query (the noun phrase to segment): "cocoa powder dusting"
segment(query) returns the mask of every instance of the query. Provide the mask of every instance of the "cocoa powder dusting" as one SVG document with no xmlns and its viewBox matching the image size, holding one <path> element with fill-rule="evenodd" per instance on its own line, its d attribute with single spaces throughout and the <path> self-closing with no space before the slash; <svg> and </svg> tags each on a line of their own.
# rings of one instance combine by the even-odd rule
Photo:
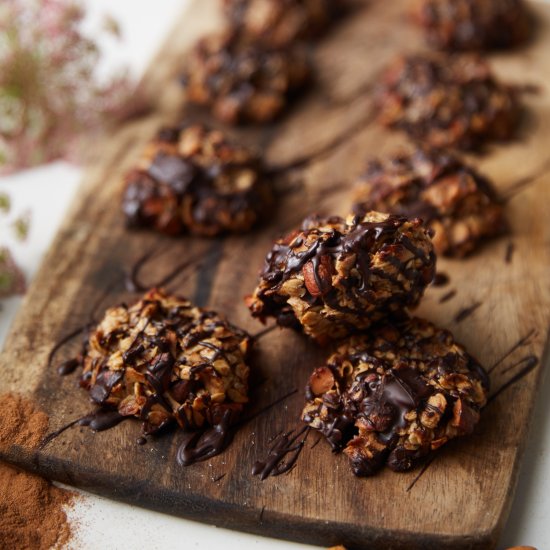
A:
<svg viewBox="0 0 550 550">
<path fill-rule="evenodd" d="M 63 546 L 70 538 L 71 532 L 64 509 L 73 499 L 73 493 L 57 488 L 44 478 L 18 470 L 0 461 L 0 548 L 21 548 L 46 549 Z M 48 417 L 31 401 L 19 395 L 7 394 L 0 397 L 0 449 L 13 445 L 17 445 L 31 449 L 38 446 L 48 429 Z"/>
</svg>

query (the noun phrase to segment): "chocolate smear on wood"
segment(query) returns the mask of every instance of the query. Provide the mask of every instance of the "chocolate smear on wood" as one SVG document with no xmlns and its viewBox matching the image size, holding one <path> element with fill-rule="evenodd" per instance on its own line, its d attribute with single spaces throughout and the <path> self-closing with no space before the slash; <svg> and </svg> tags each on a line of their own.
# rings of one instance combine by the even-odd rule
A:
<svg viewBox="0 0 550 550">
<path fill-rule="evenodd" d="M 436 455 L 434 455 L 427 460 L 420 471 L 415 477 L 406 489 L 406 492 L 409 492 L 416 484 L 430 466 L 434 461 L 436 457 Z"/>
<path fill-rule="evenodd" d="M 251 338 L 256 341 L 271 332 L 275 329 L 279 327 L 279 325 L 275 324 L 273 325 L 264 329 L 251 336 L 253 337 Z"/>
<path fill-rule="evenodd" d="M 550 170 L 550 160 L 548 160 L 537 170 L 530 175 L 524 177 L 512 184 L 509 188 L 505 190 L 500 200 L 505 203 L 509 201 L 526 188 L 537 181 L 540 178 L 546 175 Z"/>
<path fill-rule="evenodd" d="M 176 454 L 176 460 L 179 465 L 184 466 L 188 466 L 198 462 L 206 460 L 220 454 L 228 445 L 232 440 L 231 420 L 232 412 L 226 409 L 220 422 L 206 430 L 185 432 L 181 443 Z"/>
<path fill-rule="evenodd" d="M 489 374 L 494 371 L 497 366 L 499 365 L 506 359 L 514 352 L 519 348 L 529 344 L 532 337 L 537 333 L 536 329 L 532 329 L 516 343 L 499 359 L 487 370 Z"/>
<path fill-rule="evenodd" d="M 526 364 L 519 372 L 506 382 L 497 390 L 490 396 L 487 402 L 487 406 L 492 402 L 502 393 L 511 386 L 516 384 L 536 368 L 539 363 L 538 358 L 530 356 L 525 358 Z M 523 363 L 521 360 L 519 364 Z"/>
<path fill-rule="evenodd" d="M 445 273 L 441 272 L 437 272 L 435 276 L 432 283 L 434 287 L 439 287 L 447 285 L 450 281 L 450 280 L 449 276 Z"/>
<path fill-rule="evenodd" d="M 257 461 L 252 468 L 252 475 L 259 475 L 260 479 L 263 480 L 270 476 L 277 476 L 287 472 L 293 468 L 304 446 L 311 429 L 311 426 L 305 426 L 293 435 L 294 430 L 279 435 L 274 441 L 268 452 L 266 459 Z M 302 439 L 298 440 L 303 435 Z"/>
<path fill-rule="evenodd" d="M 515 246 L 513 242 L 509 242 L 507 245 L 505 256 L 505 263 L 509 264 L 512 263 L 513 255 L 515 250 Z"/>
<path fill-rule="evenodd" d="M 462 309 L 455 315 L 454 320 L 455 323 L 459 323 L 463 321 L 475 312 L 482 304 L 481 302 L 476 302 L 470 306 L 467 307 Z"/>
<path fill-rule="evenodd" d="M 446 302 L 453 298 L 456 294 L 457 293 L 456 290 L 453 289 L 444 294 L 440 299 L 439 302 L 442 303 Z"/>
<path fill-rule="evenodd" d="M 126 289 L 130 292 L 142 292 L 155 287 L 162 287 L 170 283 L 177 277 L 182 274 L 188 269 L 193 267 L 199 269 L 203 266 L 199 263 L 206 258 L 213 252 L 206 253 L 204 257 L 200 258 L 186 259 L 179 263 L 166 275 L 159 280 L 146 285 L 140 281 L 140 273 L 144 266 L 154 257 L 158 256 L 158 254 L 154 254 L 154 250 L 148 252 L 138 259 L 132 267 L 125 279 L 125 283 Z"/>
<path fill-rule="evenodd" d="M 368 112 L 366 116 L 361 118 L 345 131 L 338 135 L 328 143 L 315 151 L 297 158 L 285 164 L 279 165 L 275 165 L 268 167 L 267 172 L 268 176 L 275 177 L 284 174 L 289 171 L 297 169 L 306 168 L 318 159 L 330 153 L 344 144 L 351 139 L 376 119 L 376 111 L 373 109 Z"/>
<path fill-rule="evenodd" d="M 42 449 L 64 432 L 75 425 L 86 426 L 95 431 L 104 431 L 114 427 L 130 417 L 123 416 L 118 413 L 118 411 L 111 410 L 99 409 L 99 410 L 80 417 L 72 421 L 46 436 L 39 445 L 39 448 Z"/>
</svg>

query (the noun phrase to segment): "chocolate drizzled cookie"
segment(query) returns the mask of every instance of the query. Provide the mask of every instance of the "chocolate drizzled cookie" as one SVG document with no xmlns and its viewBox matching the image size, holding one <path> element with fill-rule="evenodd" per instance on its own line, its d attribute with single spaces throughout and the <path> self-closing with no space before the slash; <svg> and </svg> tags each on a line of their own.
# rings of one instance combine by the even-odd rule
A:
<svg viewBox="0 0 550 550">
<path fill-rule="evenodd" d="M 319 36 L 328 28 L 332 21 L 340 12 L 343 4 L 343 0 L 223 0 L 224 13 L 233 29 L 252 43 L 262 43 L 269 47 L 279 48 L 288 46 L 300 39 L 311 39 Z"/>
<path fill-rule="evenodd" d="M 493 75 L 488 64 L 478 57 L 470 55 L 455 56 L 423 55 L 414 55 L 397 59 L 384 74 L 377 95 L 376 102 L 379 109 L 379 121 L 386 126 L 403 130 L 412 138 L 435 147 L 455 147 L 468 150 L 480 149 L 488 140 L 508 140 L 513 137 L 519 119 L 520 108 L 513 88 L 500 83 Z"/>
<path fill-rule="evenodd" d="M 370 212 L 362 216 L 351 216 L 346 220 L 339 217 L 324 218 L 313 216 L 306 219 L 300 229 L 278 240 L 267 256 L 258 287 L 247 302 L 253 316 L 262 319 L 275 317 L 279 325 L 300 329 L 321 343 L 367 328 L 374 322 L 391 315 L 402 315 L 403 308 L 415 306 L 433 277 L 435 269 L 435 256 L 428 230 L 418 221 L 376 212 Z"/>
<path fill-rule="evenodd" d="M 314 371 L 306 389 L 307 402 L 302 415 L 305 422 L 322 433 L 335 451 L 344 451 L 349 458 L 353 472 L 359 476 L 370 476 L 385 465 L 396 471 L 404 471 L 414 467 L 418 461 L 453 438 L 472 433 L 479 419 L 480 411 L 487 401 L 489 382 L 486 372 L 454 339 L 451 333 L 419 318 L 411 318 L 399 324 L 380 326 L 348 340 L 329 358 L 327 365 Z"/>
<path fill-rule="evenodd" d="M 310 78 L 311 71 L 305 50 L 299 46 L 289 46 L 283 49 L 272 48 L 260 43 L 251 44 L 241 38 L 238 33 L 227 32 L 202 38 L 190 53 L 182 80 L 188 100 L 197 104 L 207 106 L 217 118 L 228 124 L 252 123 L 265 123 L 273 120 L 282 114 L 291 98 L 307 84 Z"/>
<path fill-rule="evenodd" d="M 247 361 L 251 339 L 245 332 L 233 326 L 216 313 L 195 307 L 186 299 L 169 295 L 160 290 L 150 290 L 140 301 L 130 306 L 123 305 L 109 309 L 90 335 L 83 354 L 83 369 L 81 384 L 88 391 L 93 402 L 105 409 L 115 409 L 120 415 L 138 417 L 143 423 L 142 429 L 145 434 L 155 433 L 166 425 L 176 422 L 184 430 L 196 430 L 228 423 L 228 415 L 233 423 L 248 400 L 248 383 L 249 369 Z"/>
<path fill-rule="evenodd" d="M 478 50 L 511 48 L 524 42 L 528 39 L 531 33 L 531 17 L 525 2 L 521 0 L 418 0 L 413 11 L 414 17 L 425 30 L 427 42 L 430 46 L 451 51 Z"/>
<path fill-rule="evenodd" d="M 251 229 L 272 202 L 273 196 L 270 184 L 265 175 L 262 163 L 258 155 L 249 149 L 232 142 L 219 130 L 210 129 L 199 124 L 162 129 L 144 151 L 137 167 L 126 174 L 123 201 L 123 209 L 128 227 L 146 227 L 171 235 L 177 235 L 188 231 L 195 234 L 211 236 L 229 232 L 245 232 Z"/>
<path fill-rule="evenodd" d="M 504 233 L 506 226 L 502 207 L 497 201 L 495 191 L 488 180 L 451 153 L 422 147 L 411 154 L 400 154 L 390 157 L 370 161 L 365 172 L 356 183 L 354 211 L 358 214 L 373 210 L 422 219 L 434 232 L 433 243 L 437 253 L 452 256 L 463 256 L 475 250 L 483 240 Z"/>
</svg>

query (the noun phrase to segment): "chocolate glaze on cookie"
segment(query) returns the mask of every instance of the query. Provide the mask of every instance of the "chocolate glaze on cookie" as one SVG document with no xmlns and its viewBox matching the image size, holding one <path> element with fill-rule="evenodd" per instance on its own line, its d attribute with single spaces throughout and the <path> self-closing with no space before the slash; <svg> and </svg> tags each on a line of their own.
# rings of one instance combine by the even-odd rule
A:
<svg viewBox="0 0 550 550">
<path fill-rule="evenodd" d="M 190 53 L 182 80 L 187 98 L 190 102 L 208 107 L 217 118 L 227 124 L 256 123 L 264 123 L 274 120 L 282 114 L 293 97 L 306 86 L 310 79 L 311 71 L 307 53 L 301 45 L 289 46 L 283 49 L 268 47 L 260 43 L 250 44 L 234 31 L 210 36 L 201 39 Z"/>
<path fill-rule="evenodd" d="M 489 180 L 451 153 L 427 148 L 419 148 L 411 154 L 400 154 L 370 161 L 365 171 L 356 184 L 353 210 L 358 214 L 374 210 L 410 217 L 419 217 L 434 231 L 433 242 L 437 253 L 452 256 L 464 256 L 475 250 L 483 240 L 503 233 L 506 229 L 503 209 Z"/>
<path fill-rule="evenodd" d="M 159 290 L 151 290 L 139 301 L 132 306 L 123 305 L 107 310 L 104 317 L 91 333 L 85 345 L 82 358 L 83 370 L 80 383 L 89 393 L 91 400 L 103 410 L 114 411 L 122 417 L 135 417 L 141 420 L 144 435 L 154 433 L 166 426 L 175 423 L 187 431 L 205 430 L 211 426 L 225 429 L 237 419 L 248 399 L 248 373 L 247 359 L 251 340 L 245 332 L 231 325 L 216 313 L 195 307 L 186 299 L 168 295 Z"/>
<path fill-rule="evenodd" d="M 301 329 L 307 334 L 322 343 L 332 338 L 339 338 L 368 327 L 374 322 L 389 315 L 402 315 L 403 308 L 415 306 L 435 274 L 435 257 L 429 233 L 419 221 L 373 212 L 360 216 L 350 216 L 347 220 L 337 217 L 324 218 L 312 216 L 305 220 L 300 229 L 277 241 L 267 256 L 258 287 L 247 302 L 253 316 L 263 319 L 273 316 L 280 325 Z"/>
<path fill-rule="evenodd" d="M 515 91 L 497 80 L 492 73 L 488 64 L 480 58 L 472 55 L 451 56 L 419 54 L 397 59 L 384 73 L 377 94 L 376 101 L 379 112 L 379 120 L 383 125 L 403 130 L 413 139 L 434 147 L 454 147 L 467 150 L 479 150 L 490 140 L 509 140 L 513 137 L 519 120 L 520 110 Z"/>
<path fill-rule="evenodd" d="M 326 366 L 318 368 L 312 375 L 306 390 L 307 403 L 303 412 L 303 421 L 322 433 L 335 451 L 343 451 L 349 458 L 353 472 L 359 476 L 372 475 L 385 465 L 396 471 L 405 471 L 415 466 L 420 460 L 452 438 L 472 433 L 479 419 L 480 410 L 486 404 L 489 388 L 489 379 L 484 369 L 454 339 L 451 333 L 418 318 L 413 318 L 397 323 L 380 325 L 363 334 L 349 338 L 329 359 Z"/>
<path fill-rule="evenodd" d="M 126 175 L 122 206 L 128 226 L 132 228 L 146 227 L 171 235 L 177 235 L 187 232 L 207 236 L 248 231 L 258 222 L 273 200 L 272 189 L 259 156 L 254 152 L 229 140 L 223 132 L 198 124 L 184 124 L 178 127 L 162 129 L 144 151 L 137 167 Z"/>
<path fill-rule="evenodd" d="M 522 0 L 417 0 L 414 11 L 414 16 L 418 23 L 424 28 L 428 44 L 433 47 L 450 51 L 501 49 L 511 48 L 523 43 L 530 37 L 532 29 L 532 19 L 526 3 Z"/>
<path fill-rule="evenodd" d="M 252 43 L 258 43 L 277 48 L 288 46 L 300 39 L 312 39 L 321 35 L 330 25 L 343 9 L 343 0 L 223 0 L 224 13 L 233 29 Z"/>
</svg>

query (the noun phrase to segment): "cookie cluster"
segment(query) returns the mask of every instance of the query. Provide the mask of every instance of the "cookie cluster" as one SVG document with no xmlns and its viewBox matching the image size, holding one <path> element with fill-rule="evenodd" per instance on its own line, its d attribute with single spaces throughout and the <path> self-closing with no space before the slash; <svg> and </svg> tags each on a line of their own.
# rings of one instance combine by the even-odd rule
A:
<svg viewBox="0 0 550 550">
<path fill-rule="evenodd" d="M 420 221 L 376 212 L 369 212 L 361 216 L 350 216 L 345 220 L 339 217 L 324 218 L 316 216 L 308 217 L 299 229 L 276 241 L 266 258 L 258 286 L 247 302 L 253 316 L 260 318 L 274 317 L 279 325 L 293 327 L 322 343 L 347 336 L 352 333 L 367 329 L 374 323 L 388 316 L 401 315 L 405 307 L 415 307 L 435 273 L 435 256 L 429 232 Z"/>
<path fill-rule="evenodd" d="M 413 153 L 396 155 L 369 161 L 364 174 L 356 181 L 353 210 L 358 214 L 374 210 L 391 213 L 396 215 L 421 218 L 433 233 L 432 240 L 437 253 L 448 256 L 461 257 L 473 252 L 485 239 L 502 234 L 507 229 L 502 206 L 497 199 L 496 193 L 490 181 L 451 152 L 427 148 L 418 148 Z"/>
<path fill-rule="evenodd" d="M 306 389 L 307 402 L 302 414 L 303 420 L 324 435 L 335 451 L 342 451 L 348 456 L 353 472 L 359 476 L 372 475 L 385 465 L 396 471 L 404 471 L 413 467 L 429 453 L 455 437 L 471 434 L 479 419 L 480 411 L 487 401 L 489 383 L 485 370 L 454 339 L 451 333 L 419 318 L 411 318 L 399 323 L 387 324 L 346 340 L 323 366 L 313 371 Z"/>
<path fill-rule="evenodd" d="M 228 139 L 224 132 L 198 124 L 190 124 L 161 130 L 153 141 L 147 145 L 135 168 L 126 175 L 122 206 L 127 225 L 131 227 L 145 227 L 170 235 L 177 235 L 187 232 L 199 235 L 213 236 L 225 233 L 240 233 L 248 231 L 255 225 L 272 201 L 273 195 L 260 158 L 255 152 Z"/>
<path fill-rule="evenodd" d="M 251 340 L 247 333 L 232 325 L 216 313 L 198 308 L 185 299 L 155 289 L 146 293 L 141 299 L 131 306 L 123 305 L 108 309 L 87 340 L 82 358 L 83 370 L 80 385 L 88 390 L 91 400 L 102 408 L 115 409 L 120 415 L 136 417 L 143 422 L 142 429 L 145 434 L 154 433 L 173 422 L 186 430 L 195 430 L 217 425 L 229 414 L 234 422 L 248 401 L 249 353 Z"/>
</svg>

